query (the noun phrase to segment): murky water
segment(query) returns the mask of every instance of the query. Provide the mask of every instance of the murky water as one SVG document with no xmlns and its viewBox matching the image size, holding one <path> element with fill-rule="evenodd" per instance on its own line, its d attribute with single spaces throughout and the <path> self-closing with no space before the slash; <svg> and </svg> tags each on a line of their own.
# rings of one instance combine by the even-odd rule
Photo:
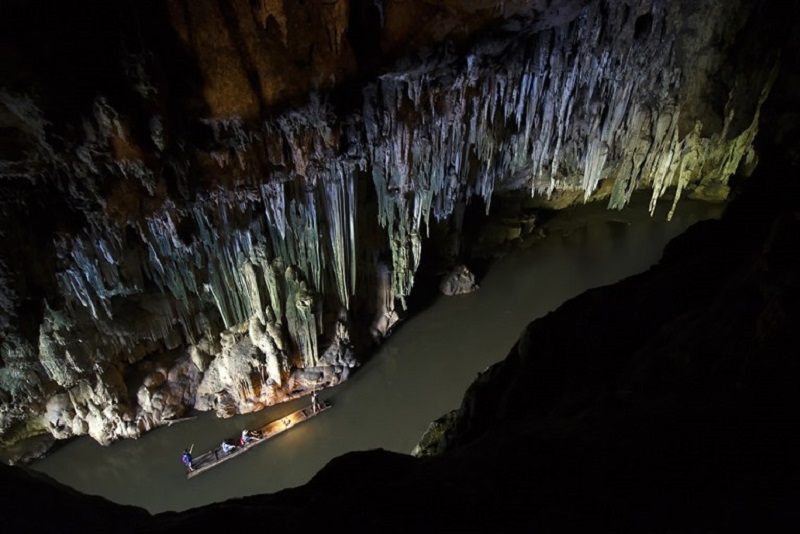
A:
<svg viewBox="0 0 800 534">
<path fill-rule="evenodd" d="M 308 402 L 304 398 L 254 414 L 222 420 L 206 414 L 192 421 L 153 431 L 138 440 L 102 447 L 88 437 L 75 440 L 31 467 L 85 493 L 101 495 L 115 502 L 140 506 L 152 512 L 182 510 L 226 499 L 260 493 L 269 493 L 304 484 L 331 459 L 350 451 L 378 448 L 409 453 L 433 419 L 459 406 L 464 391 L 480 371 L 505 357 L 525 325 L 587 289 L 611 283 L 644 270 L 657 261 L 666 243 L 696 221 L 719 216 L 722 207 L 682 200 L 672 222 L 666 223 L 663 206 L 655 218 L 650 218 L 642 198 L 623 212 L 606 212 L 602 206 L 586 206 L 551 220 L 553 227 L 571 227 L 576 219 L 587 224 L 568 233 L 557 232 L 529 249 L 517 251 L 496 262 L 481 283 L 481 289 L 473 294 L 450 298 L 442 297 L 418 315 L 407 321 L 349 381 L 320 395 L 333 401 L 334 408 L 237 458 L 188 481 L 179 459 L 182 449 L 193 444 L 195 456 L 218 444 L 224 438 L 290 413 Z"/>
</svg>

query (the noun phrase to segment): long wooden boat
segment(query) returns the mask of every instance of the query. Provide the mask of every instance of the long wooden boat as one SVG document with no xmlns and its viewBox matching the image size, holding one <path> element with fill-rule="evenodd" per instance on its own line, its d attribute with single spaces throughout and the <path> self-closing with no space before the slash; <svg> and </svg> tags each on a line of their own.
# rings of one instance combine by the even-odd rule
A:
<svg viewBox="0 0 800 534">
<path fill-rule="evenodd" d="M 203 454 L 193 458 L 193 469 L 187 469 L 187 478 L 190 479 L 246 452 L 274 437 L 315 416 L 332 407 L 330 401 L 318 401 L 316 407 L 312 404 L 277 420 L 271 422 L 257 429 L 252 429 L 253 433 L 260 434 L 260 436 L 242 445 L 237 444 L 235 448 L 226 454 L 223 450 L 221 445 Z M 236 441 L 238 442 L 238 435 Z"/>
</svg>

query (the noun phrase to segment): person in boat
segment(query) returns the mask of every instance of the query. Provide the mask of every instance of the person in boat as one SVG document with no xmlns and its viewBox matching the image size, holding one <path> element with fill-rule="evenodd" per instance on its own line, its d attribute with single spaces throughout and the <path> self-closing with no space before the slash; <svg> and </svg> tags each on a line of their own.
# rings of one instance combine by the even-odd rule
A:
<svg viewBox="0 0 800 534">
<path fill-rule="evenodd" d="M 256 439 L 252 432 L 246 429 L 245 428 L 242 432 L 240 440 L 240 444 L 243 446 L 250 442 L 255 440 Z"/>
<path fill-rule="evenodd" d="M 312 405 L 313 412 L 316 413 L 319 409 L 318 405 L 317 392 L 315 388 L 312 393 L 311 401 Z"/>
<path fill-rule="evenodd" d="M 191 456 L 190 452 L 186 449 L 184 449 L 181 459 L 182 462 L 190 471 L 194 469 L 192 456 Z"/>
<path fill-rule="evenodd" d="M 228 440 L 224 440 L 221 445 L 223 452 L 227 454 L 233 451 L 236 447 L 235 445 Z"/>
</svg>

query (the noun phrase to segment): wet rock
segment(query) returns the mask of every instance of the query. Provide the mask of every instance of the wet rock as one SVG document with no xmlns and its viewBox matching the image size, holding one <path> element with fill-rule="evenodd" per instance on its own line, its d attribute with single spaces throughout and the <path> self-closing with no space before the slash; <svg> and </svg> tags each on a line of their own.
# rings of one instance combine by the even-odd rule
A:
<svg viewBox="0 0 800 534">
<path fill-rule="evenodd" d="M 62 393 L 50 398 L 47 403 L 47 410 L 45 416 L 50 433 L 57 439 L 65 439 L 78 434 L 78 429 L 74 428 L 75 422 L 75 409 L 68 394 Z"/>
<path fill-rule="evenodd" d="M 411 456 L 420 457 L 436 456 L 444 453 L 448 440 L 448 434 L 453 431 L 457 417 L 457 410 L 454 410 L 433 421 L 415 446 L 411 452 Z"/>
<path fill-rule="evenodd" d="M 440 291 L 445 295 L 450 296 L 472 293 L 480 287 L 476 284 L 474 275 L 464 264 L 456 267 L 444 276 L 439 286 Z"/>
<path fill-rule="evenodd" d="M 166 381 L 166 377 L 160 372 L 153 372 L 146 377 L 144 381 L 144 386 L 149 389 L 152 388 L 156 388 L 161 385 Z"/>
</svg>

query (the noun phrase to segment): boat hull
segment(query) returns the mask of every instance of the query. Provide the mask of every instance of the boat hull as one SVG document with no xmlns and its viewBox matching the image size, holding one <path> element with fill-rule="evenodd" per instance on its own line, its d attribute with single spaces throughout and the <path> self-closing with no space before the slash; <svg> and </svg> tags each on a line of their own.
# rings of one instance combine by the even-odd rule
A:
<svg viewBox="0 0 800 534">
<path fill-rule="evenodd" d="M 256 434 L 260 432 L 261 437 L 253 440 L 243 445 L 237 445 L 232 451 L 225 453 L 220 446 L 196 457 L 193 460 L 193 469 L 187 470 L 187 478 L 190 479 L 203 473 L 223 463 L 249 451 L 257 446 L 305 421 L 314 417 L 332 407 L 330 401 L 319 401 L 316 406 L 309 405 L 286 416 L 253 430 Z"/>
</svg>

